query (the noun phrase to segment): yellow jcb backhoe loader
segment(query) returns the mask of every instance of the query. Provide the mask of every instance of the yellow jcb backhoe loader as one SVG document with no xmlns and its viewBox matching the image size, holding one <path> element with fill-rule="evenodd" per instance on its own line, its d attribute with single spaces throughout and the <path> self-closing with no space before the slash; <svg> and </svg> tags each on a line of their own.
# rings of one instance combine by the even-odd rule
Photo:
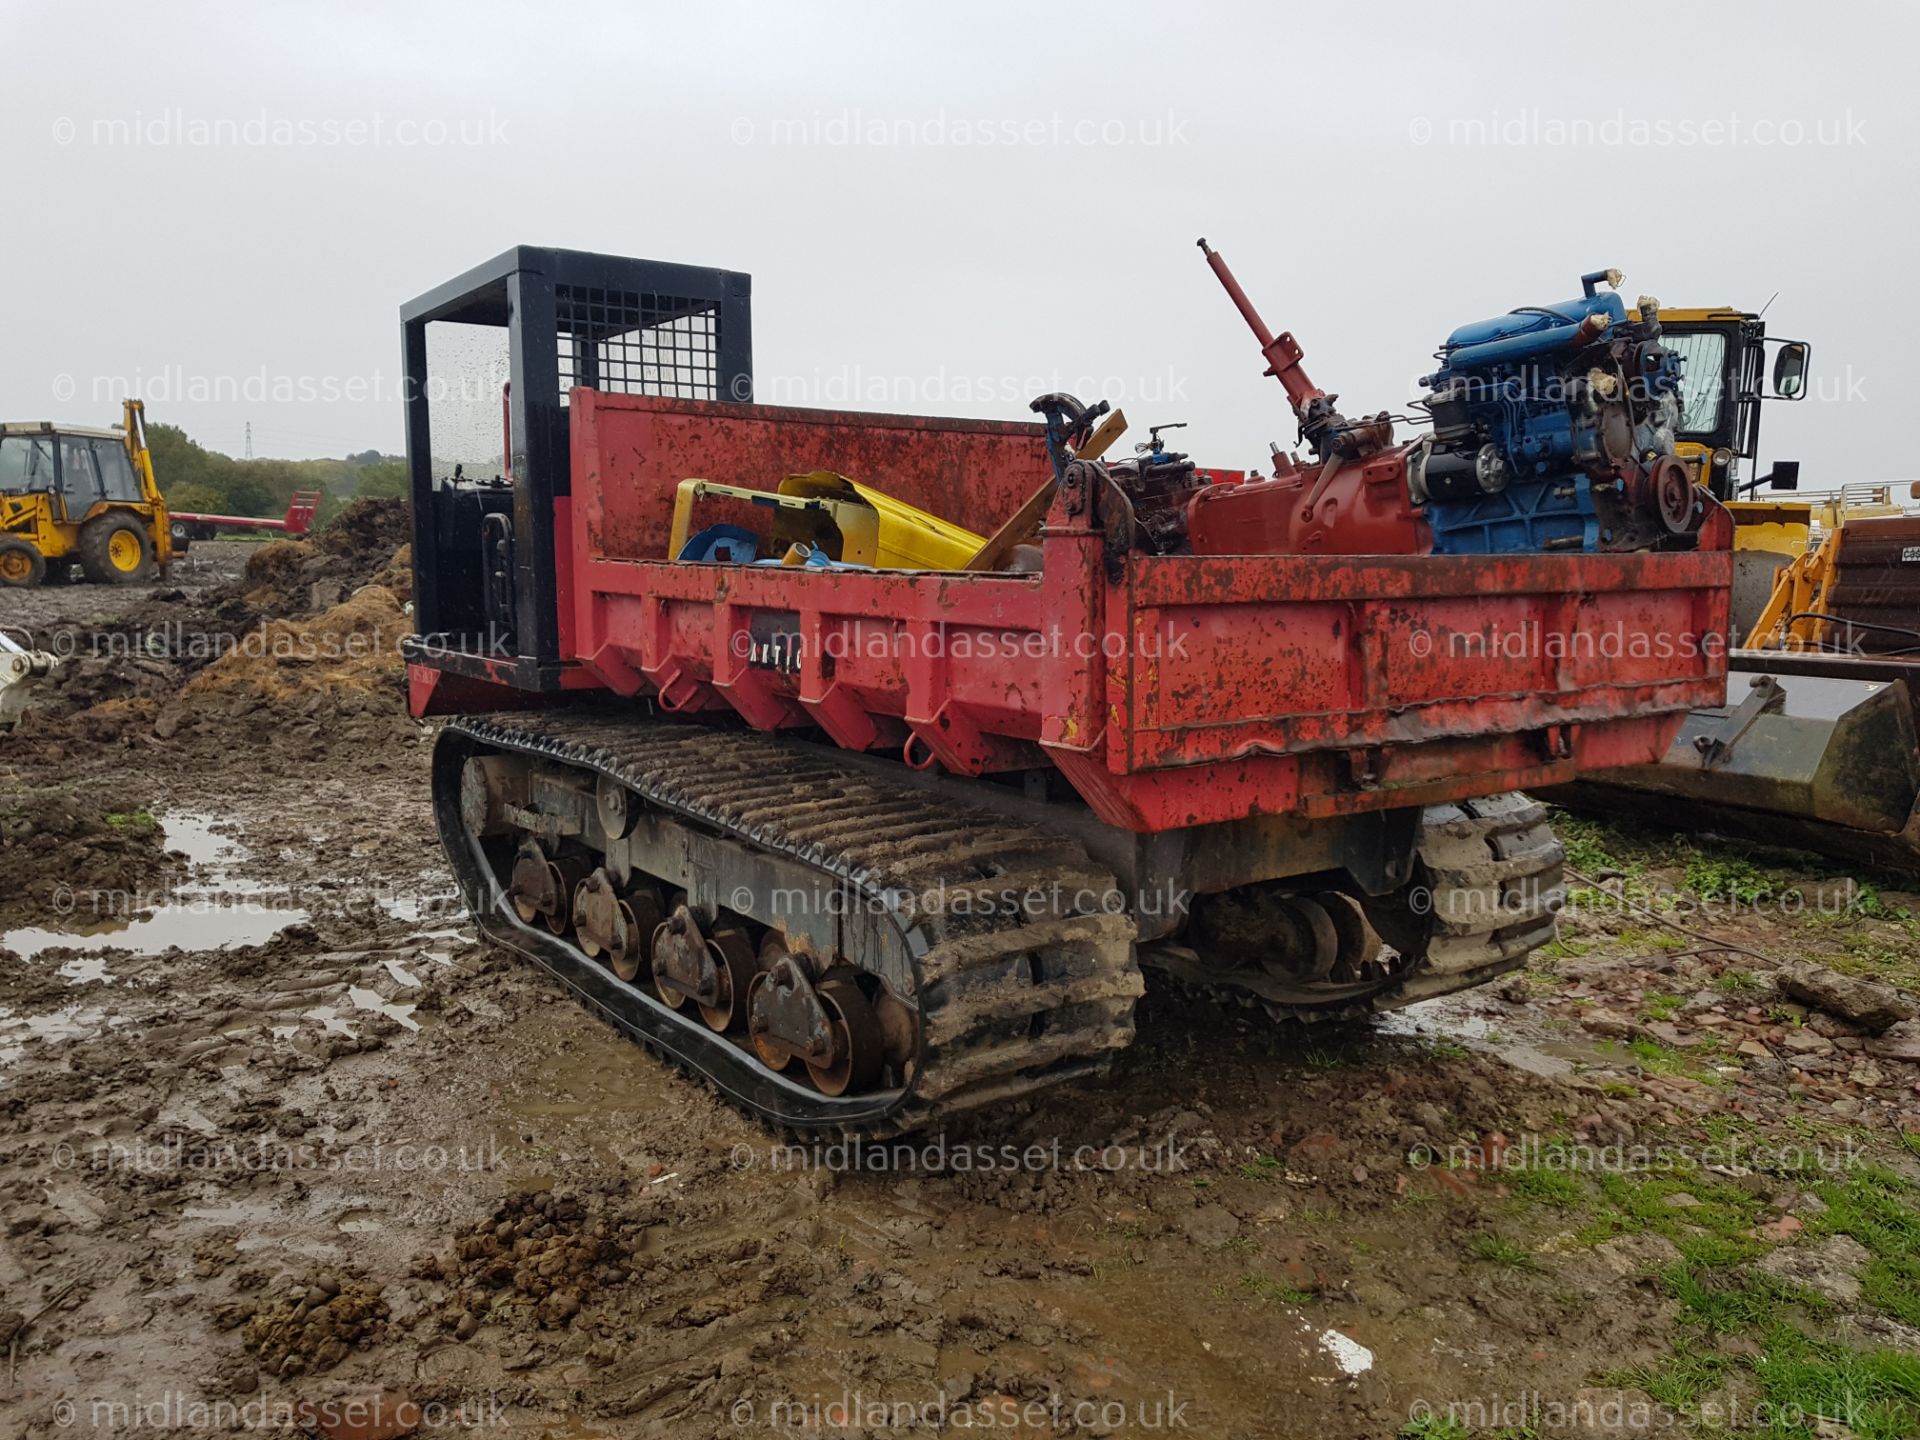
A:
<svg viewBox="0 0 1920 1440">
<path fill-rule="evenodd" d="M 155 480 L 145 432 L 143 403 L 128 399 L 121 429 L 72 427 L 43 422 L 0 425 L 0 585 L 22 587 L 66 579 L 76 561 L 88 579 L 100 583 L 127 583 L 165 573 L 173 555 L 168 512 Z"/>
</svg>

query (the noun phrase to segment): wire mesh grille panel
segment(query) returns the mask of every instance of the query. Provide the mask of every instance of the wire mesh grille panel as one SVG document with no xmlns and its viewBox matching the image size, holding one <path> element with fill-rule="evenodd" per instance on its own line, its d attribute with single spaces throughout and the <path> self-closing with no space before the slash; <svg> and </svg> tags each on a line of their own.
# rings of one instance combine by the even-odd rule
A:
<svg viewBox="0 0 1920 1440">
<path fill-rule="evenodd" d="M 556 287 L 556 311 L 559 334 L 559 375 L 562 404 L 573 386 L 580 385 L 604 391 L 686 399 L 719 400 L 720 311 L 716 302 L 675 296 L 563 285 Z"/>
</svg>

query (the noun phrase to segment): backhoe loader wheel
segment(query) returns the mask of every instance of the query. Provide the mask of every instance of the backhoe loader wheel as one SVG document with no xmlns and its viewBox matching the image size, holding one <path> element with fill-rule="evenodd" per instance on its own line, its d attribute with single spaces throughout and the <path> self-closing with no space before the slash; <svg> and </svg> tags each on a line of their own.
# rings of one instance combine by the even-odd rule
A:
<svg viewBox="0 0 1920 1440">
<path fill-rule="evenodd" d="M 97 583 L 132 583 L 144 579 L 151 565 L 153 556 L 151 537 L 135 517 L 119 512 L 103 516 L 90 523 L 82 532 L 79 546 L 82 565 L 89 579 Z"/>
<path fill-rule="evenodd" d="M 17 540 L 0 541 L 0 583 L 11 588 L 26 588 L 40 585 L 45 582 L 47 570 L 46 562 L 40 551 L 30 543 Z"/>
</svg>

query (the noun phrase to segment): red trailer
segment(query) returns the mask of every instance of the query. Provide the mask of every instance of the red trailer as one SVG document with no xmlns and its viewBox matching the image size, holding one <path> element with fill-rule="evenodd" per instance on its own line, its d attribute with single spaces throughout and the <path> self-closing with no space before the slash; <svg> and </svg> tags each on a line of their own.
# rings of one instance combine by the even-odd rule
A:
<svg viewBox="0 0 1920 1440">
<path fill-rule="evenodd" d="M 303 536 L 310 529 L 321 498 L 320 491 L 295 491 L 284 518 L 252 517 L 170 511 L 171 533 L 175 552 L 185 552 L 193 541 L 210 540 L 222 531 L 261 530 L 278 532 L 291 537 Z"/>
<path fill-rule="evenodd" d="M 1352 1016 L 1487 981 L 1551 937 L 1562 858 L 1540 808 L 1513 791 L 1661 756 L 1689 707 L 1723 697 L 1731 530 L 1716 513 L 1676 547 L 1599 554 L 1198 554 L 1160 500 L 1300 504 L 1284 481 L 1149 483 L 1160 451 L 1114 466 L 1073 459 L 1077 416 L 1051 407 L 1048 426 L 751 405 L 745 276 L 522 248 L 406 308 L 410 367 L 435 323 L 506 324 L 513 358 L 506 480 L 437 479 L 426 399 L 409 411 L 420 634 L 408 646 L 413 711 L 454 715 L 435 750 L 436 815 L 455 871 L 485 932 L 544 964 L 612 1020 L 777 1123 L 895 1131 L 1102 1069 L 1130 1038 L 1142 967 L 1282 1017 Z M 1059 478 L 1033 573 L 946 573 L 678 560 L 665 552 L 675 487 L 692 476 L 772 491 L 784 475 L 834 470 L 923 509 L 991 532 L 1047 479 Z"/>
</svg>

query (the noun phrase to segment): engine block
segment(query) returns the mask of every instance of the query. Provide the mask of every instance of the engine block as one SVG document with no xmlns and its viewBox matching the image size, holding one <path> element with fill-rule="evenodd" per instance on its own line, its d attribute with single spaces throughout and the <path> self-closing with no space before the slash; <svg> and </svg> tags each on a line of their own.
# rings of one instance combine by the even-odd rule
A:
<svg viewBox="0 0 1920 1440">
<path fill-rule="evenodd" d="M 1643 297 L 1636 320 L 1609 286 L 1620 283 L 1618 271 L 1583 275 L 1580 299 L 1523 309 L 1455 329 L 1438 354 L 1441 368 L 1423 379 L 1434 433 L 1408 456 L 1410 499 L 1425 507 L 1436 553 L 1640 550 L 1695 531 L 1706 509 L 1674 451 L 1674 433 L 1681 419 L 1680 356 L 1661 345 L 1657 302 Z"/>
</svg>

